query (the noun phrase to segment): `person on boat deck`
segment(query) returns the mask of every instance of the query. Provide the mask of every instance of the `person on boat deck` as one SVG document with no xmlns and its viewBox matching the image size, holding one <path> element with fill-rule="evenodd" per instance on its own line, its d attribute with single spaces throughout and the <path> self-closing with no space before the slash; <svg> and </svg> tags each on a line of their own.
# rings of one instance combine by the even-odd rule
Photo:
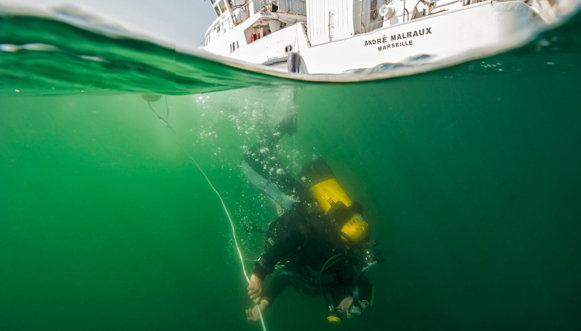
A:
<svg viewBox="0 0 581 331">
<path fill-rule="evenodd" d="M 333 220 L 314 208 L 306 186 L 290 176 L 278 159 L 275 152 L 278 141 L 286 134 L 291 135 L 297 131 L 296 114 L 286 117 L 274 130 L 263 135 L 256 144 L 245 153 L 241 162 L 242 169 L 252 183 L 276 203 L 280 218 L 270 223 L 266 236 L 265 250 L 257 261 L 248 286 L 248 295 L 256 305 L 246 310 L 247 319 L 254 322 L 260 318 L 258 308 L 263 312 L 270 307 L 281 292 L 291 285 L 297 290 L 312 296 L 323 295 L 327 306 L 327 319 L 334 324 L 340 322 L 342 318 L 360 317 L 362 312 L 369 309 L 372 303 L 373 288 L 368 278 L 353 268 L 362 258 L 354 262 L 355 257 L 348 253 L 347 242 L 353 249 L 360 242 L 365 243 L 369 236 L 369 228 L 358 223 L 350 228 L 348 224 L 342 228 L 333 225 Z M 283 271 L 278 273 L 265 289 L 263 285 L 266 276 L 274 272 L 277 265 L 284 264 Z M 327 166 L 321 158 L 307 164 L 303 169 L 313 169 Z M 362 209 L 355 203 L 349 208 L 342 208 L 347 214 L 354 208 Z M 350 233 L 351 238 L 344 235 L 345 230 Z"/>
</svg>

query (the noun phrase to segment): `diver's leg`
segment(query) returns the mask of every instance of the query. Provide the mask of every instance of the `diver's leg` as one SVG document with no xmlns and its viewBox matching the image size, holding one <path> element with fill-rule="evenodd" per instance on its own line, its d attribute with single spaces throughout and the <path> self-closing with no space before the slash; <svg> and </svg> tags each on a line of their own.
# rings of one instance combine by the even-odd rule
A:
<svg viewBox="0 0 581 331">
<path fill-rule="evenodd" d="M 280 133 L 280 137 L 281 139 L 284 134 L 292 135 L 297 132 L 297 115 L 296 111 L 293 109 L 287 113 L 283 119 L 273 130 L 276 134 L 276 132 Z"/>
<path fill-rule="evenodd" d="M 277 143 L 286 134 L 291 134 L 296 132 L 296 113 L 293 112 L 285 117 L 273 130 L 266 133 L 244 154 L 241 162 L 242 170 L 257 189 L 271 198 L 286 210 L 290 210 L 293 203 L 297 201 L 296 197 L 302 194 L 302 185 L 291 176 L 278 158 L 276 152 Z"/>
<path fill-rule="evenodd" d="M 272 156 L 276 156 L 276 144 L 287 134 L 291 135 L 297 132 L 297 121 L 296 112 L 294 112 L 289 114 L 276 126 L 270 131 L 264 133 L 254 145 L 245 153 L 244 158 L 245 160 L 249 158 L 249 154 L 266 161 Z"/>
<path fill-rule="evenodd" d="M 259 139 L 244 155 L 243 160 L 251 164 L 256 171 L 260 171 L 261 167 L 263 170 L 265 165 L 273 166 L 280 163 L 276 157 L 276 146 L 280 140 L 287 134 L 291 135 L 297 132 L 297 122 L 296 99 L 297 90 L 296 88 L 292 90 L 292 99 L 291 104 L 287 109 L 285 116 L 278 125 L 263 134 Z M 254 164 L 258 161 L 265 164 Z"/>
<path fill-rule="evenodd" d="M 266 153 L 275 156 L 276 144 L 283 138 L 285 134 L 292 135 L 297 132 L 297 122 L 296 99 L 297 90 L 293 88 L 292 92 L 293 94 L 291 104 L 287 109 L 284 117 L 279 124 L 276 125 L 273 129 L 266 132 L 259 139 L 249 150 L 246 154 L 254 153 L 266 150 Z"/>
<path fill-rule="evenodd" d="M 292 135 L 297 132 L 297 118 L 296 103 L 297 89 L 293 88 L 291 92 L 292 93 L 292 97 L 291 105 L 287 108 L 284 119 L 272 130 L 276 133 L 276 132 L 280 133 L 279 139 L 286 134 Z"/>
</svg>

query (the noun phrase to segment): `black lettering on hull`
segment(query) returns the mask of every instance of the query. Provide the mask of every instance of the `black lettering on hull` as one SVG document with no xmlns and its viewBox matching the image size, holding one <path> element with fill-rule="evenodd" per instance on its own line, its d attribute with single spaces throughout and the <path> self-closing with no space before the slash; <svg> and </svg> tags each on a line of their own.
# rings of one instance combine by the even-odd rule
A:
<svg viewBox="0 0 581 331">
<path fill-rule="evenodd" d="M 383 51 L 389 49 L 408 46 L 413 46 L 413 42 L 412 38 L 425 36 L 433 34 L 432 31 L 432 27 L 425 28 L 409 31 L 402 33 L 394 34 L 390 36 L 385 35 L 380 38 L 368 40 L 364 40 L 364 46 L 376 45 L 379 51 Z"/>
</svg>

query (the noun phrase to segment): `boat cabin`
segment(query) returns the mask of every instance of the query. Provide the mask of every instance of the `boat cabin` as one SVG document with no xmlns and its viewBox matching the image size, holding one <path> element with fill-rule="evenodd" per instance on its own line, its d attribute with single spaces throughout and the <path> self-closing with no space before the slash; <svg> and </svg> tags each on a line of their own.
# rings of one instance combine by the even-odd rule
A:
<svg viewBox="0 0 581 331">
<path fill-rule="evenodd" d="M 205 42 L 205 46 L 211 44 L 213 40 L 225 34 L 236 27 L 244 25 L 243 35 L 247 45 L 298 22 L 306 22 L 306 4 L 304 0 L 251 0 L 247 1 L 243 0 L 210 0 L 217 16 L 216 20 L 206 33 Z"/>
<path fill-rule="evenodd" d="M 355 35 L 369 32 L 385 27 L 401 23 L 433 14 L 447 11 L 449 8 L 480 2 L 481 0 L 365 0 L 210 0 L 216 14 L 218 18 L 207 31 L 205 39 L 205 46 L 209 46 L 213 41 L 236 27 L 243 25 L 244 43 L 249 44 L 288 27 L 298 22 L 304 23 L 310 45 L 315 45 L 351 37 Z M 232 53 L 240 46 L 240 39 L 237 45 L 234 40 L 231 48 Z M 434 11 L 437 2 L 437 11 Z"/>
</svg>

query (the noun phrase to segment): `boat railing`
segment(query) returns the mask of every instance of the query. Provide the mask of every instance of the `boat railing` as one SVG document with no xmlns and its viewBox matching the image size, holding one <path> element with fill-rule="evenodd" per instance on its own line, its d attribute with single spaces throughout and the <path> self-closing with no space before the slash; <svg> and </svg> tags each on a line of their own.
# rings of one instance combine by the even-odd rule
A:
<svg viewBox="0 0 581 331">
<path fill-rule="evenodd" d="M 382 3 L 379 5 L 377 0 L 355 0 L 353 3 L 354 19 L 359 18 L 355 22 L 355 34 L 364 33 L 373 30 L 372 25 L 377 25 L 381 23 L 382 19 L 379 13 L 380 6 L 385 3 L 389 3 L 393 1 L 378 1 Z"/>
<path fill-rule="evenodd" d="M 291 14 L 306 15 L 306 0 L 254 0 L 255 4 L 255 13 L 256 12 L 261 10 L 267 12 L 278 12 L 287 14 Z M 259 6 L 256 6 L 257 1 Z"/>
<path fill-rule="evenodd" d="M 443 12 L 458 6 L 464 6 L 489 0 L 413 0 L 409 1 L 405 0 L 378 0 L 354 0 L 353 4 L 354 34 L 359 34 L 369 32 L 384 26 L 385 22 L 394 19 L 396 23 L 387 23 L 390 24 L 396 24 L 406 22 L 418 18 Z M 393 11 L 387 11 L 389 7 L 393 7 Z"/>
<path fill-rule="evenodd" d="M 240 6 L 235 6 L 233 11 L 232 14 L 232 18 L 234 26 L 236 26 L 242 23 L 251 16 L 250 12 L 251 10 L 250 5 L 250 1 L 247 1 L 247 2 Z M 242 13 L 238 12 L 239 10 L 243 12 Z"/>
<path fill-rule="evenodd" d="M 224 34 L 233 29 L 235 25 L 232 19 L 226 19 L 218 22 L 214 24 L 210 30 L 206 33 L 204 40 L 205 46 L 209 45 L 212 40 L 214 36 L 219 36 Z"/>
</svg>

